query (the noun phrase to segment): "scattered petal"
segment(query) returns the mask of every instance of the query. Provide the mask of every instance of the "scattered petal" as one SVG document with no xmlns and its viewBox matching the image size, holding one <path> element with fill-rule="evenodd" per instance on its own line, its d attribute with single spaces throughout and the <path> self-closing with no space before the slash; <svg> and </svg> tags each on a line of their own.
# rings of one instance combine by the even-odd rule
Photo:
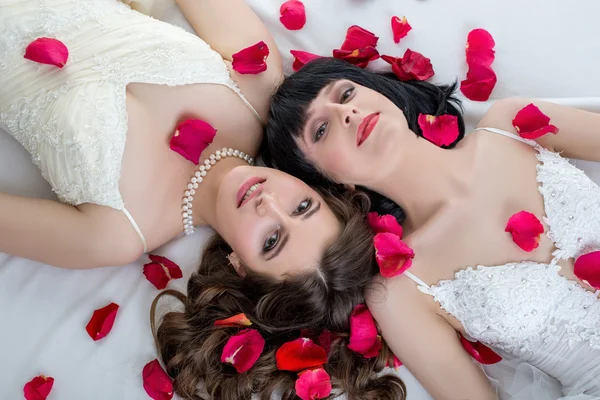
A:
<svg viewBox="0 0 600 400">
<path fill-rule="evenodd" d="M 479 342 L 471 342 L 459 334 L 461 343 L 466 351 L 476 360 L 480 363 L 488 365 L 498 363 L 503 359 L 500 356 L 488 347 L 483 344 Z"/>
<path fill-rule="evenodd" d="M 41 375 L 32 379 L 32 380 L 25 384 L 23 389 L 25 400 L 46 400 L 53 386 L 54 378 Z"/>
<path fill-rule="evenodd" d="M 152 262 L 144 265 L 143 272 L 147 280 L 153 284 L 157 289 L 161 290 L 165 288 L 170 280 L 175 279 L 179 279 L 183 277 L 182 271 L 179 266 L 170 260 L 164 257 L 156 255 L 149 255 L 149 257 Z"/>
<path fill-rule="evenodd" d="M 240 313 L 229 318 L 215 321 L 214 326 L 232 327 L 237 326 L 251 326 L 252 323 L 247 317 L 244 313 Z"/>
<path fill-rule="evenodd" d="M 600 290 L 600 251 L 595 251 L 578 257 L 574 265 L 574 274 L 581 280 L 598 290 Z"/>
<path fill-rule="evenodd" d="M 455 142 L 458 138 L 460 133 L 458 125 L 458 119 L 456 116 L 447 114 L 438 116 L 419 114 L 418 119 L 418 124 L 422 131 L 424 138 L 439 147 L 445 146 L 449 146 Z"/>
<path fill-rule="evenodd" d="M 332 388 L 330 377 L 323 368 L 319 368 L 311 370 L 306 370 L 300 373 L 295 385 L 296 394 L 303 400 L 314 400 L 326 398 L 330 395 Z"/>
<path fill-rule="evenodd" d="M 201 153 L 212 143 L 217 131 L 209 124 L 201 120 L 195 119 L 191 119 L 180 123 L 170 141 L 170 148 L 188 160 L 198 165 Z"/>
<path fill-rule="evenodd" d="M 394 354 L 393 359 L 393 368 L 396 370 L 402 366 L 403 364 Z M 389 367 L 390 366 L 389 361 L 387 361 L 385 367 Z"/>
<path fill-rule="evenodd" d="M 396 17 L 398 16 L 393 16 L 391 20 L 391 25 L 393 33 L 394 41 L 395 43 L 399 43 L 402 38 L 406 37 L 408 33 L 412 28 L 404 15 L 402 18 Z"/>
<path fill-rule="evenodd" d="M 230 337 L 224 347 L 221 357 L 221 362 L 232 364 L 239 374 L 245 372 L 251 368 L 259 358 L 264 348 L 265 341 L 258 331 L 253 329 L 246 329 Z"/>
<path fill-rule="evenodd" d="M 525 211 L 520 211 L 509 218 L 506 226 L 505 231 L 511 233 L 514 242 L 524 251 L 530 252 L 537 248 L 539 244 L 541 234 L 544 233 L 544 227 L 537 217 L 532 213 Z"/>
<path fill-rule="evenodd" d="M 495 52 L 493 49 L 495 45 L 495 41 L 489 32 L 484 29 L 475 29 L 468 33 L 466 48 L 466 61 L 469 66 L 478 65 L 490 67 L 495 58 Z"/>
<path fill-rule="evenodd" d="M 331 344 L 332 342 L 337 336 L 328 330 L 326 329 L 321 332 L 317 339 L 317 343 L 324 349 L 327 354 L 329 354 L 331 348 Z"/>
<path fill-rule="evenodd" d="M 142 374 L 143 378 L 143 386 L 147 394 L 154 400 L 170 400 L 173 396 L 173 385 L 171 379 L 163 369 L 157 359 L 155 359 L 144 366 Z"/>
<path fill-rule="evenodd" d="M 426 80 L 434 76 L 434 71 L 430 59 L 417 52 L 407 49 L 402 58 L 398 58 L 390 56 L 384 55 L 383 54 L 382 59 L 392 65 L 392 70 L 399 80 L 404 81 L 410 81 L 414 80 L 421 81 Z"/>
<path fill-rule="evenodd" d="M 285 343 L 276 351 L 276 358 L 277 368 L 280 370 L 295 371 L 301 371 L 310 368 L 321 366 L 327 362 L 327 353 L 322 347 L 316 344 L 309 338 L 302 337 L 293 341 Z"/>
<path fill-rule="evenodd" d="M 383 215 L 381 216 L 375 212 L 369 212 L 367 216 L 368 223 L 375 233 L 382 233 L 387 232 L 395 234 L 401 238 L 403 235 L 403 229 L 394 216 L 389 214 Z"/>
<path fill-rule="evenodd" d="M 376 260 L 379 266 L 381 275 L 387 278 L 402 274 L 406 270 L 411 267 L 413 259 L 415 255 L 414 251 L 408 246 L 396 235 L 392 233 L 377 233 L 374 238 L 374 244 L 376 251 Z"/>
<path fill-rule="evenodd" d="M 280 20 L 283 25 L 289 30 L 299 30 L 305 25 L 306 21 L 306 16 L 304 4 L 298 0 L 289 0 L 282 4 L 280 8 Z"/>
<path fill-rule="evenodd" d="M 86 330 L 91 338 L 95 341 L 102 339 L 109 334 L 113 326 L 119 306 L 113 302 L 104 307 L 96 310 L 95 310 L 91 318 L 86 327 Z"/>
<path fill-rule="evenodd" d="M 321 57 L 321 56 L 311 53 L 303 51 L 295 50 L 290 50 L 290 52 L 294 57 L 294 61 L 292 67 L 294 72 L 296 72 L 309 62 L 313 60 Z"/>
<path fill-rule="evenodd" d="M 60 41 L 56 39 L 43 37 L 35 40 L 28 45 L 25 52 L 24 58 L 39 63 L 53 65 L 61 68 L 66 64 L 69 54 L 68 48 Z"/>
<path fill-rule="evenodd" d="M 512 122 L 513 125 L 522 138 L 529 139 L 536 139 L 548 133 L 557 134 L 559 130 L 556 126 L 549 124 L 550 119 L 547 115 L 543 114 L 538 107 L 531 103 L 520 110 L 516 115 Z"/>
<path fill-rule="evenodd" d="M 232 55 L 233 59 L 232 66 L 234 70 L 241 74 L 258 74 L 267 70 L 267 65 L 266 60 L 269 54 L 269 49 L 267 45 L 263 40 L 254 45 L 246 48 Z"/>
<path fill-rule="evenodd" d="M 379 53 L 376 49 L 379 38 L 372 33 L 358 26 L 354 25 L 347 30 L 346 38 L 340 49 L 333 50 L 333 57 L 343 60 L 362 68 L 365 68 L 369 62 L 379 58 Z"/>
<path fill-rule="evenodd" d="M 475 101 L 487 101 L 489 98 L 496 84 L 497 80 L 495 72 L 489 67 L 481 65 L 474 65 L 470 66 L 466 80 L 461 81 L 460 90 L 468 99 Z"/>
<path fill-rule="evenodd" d="M 381 338 L 378 334 L 376 325 L 372 315 L 365 304 L 360 304 L 355 306 L 350 317 L 350 334 L 349 343 L 347 347 L 351 350 L 362 355 L 366 358 L 372 358 L 378 355 L 382 345 Z"/>
</svg>

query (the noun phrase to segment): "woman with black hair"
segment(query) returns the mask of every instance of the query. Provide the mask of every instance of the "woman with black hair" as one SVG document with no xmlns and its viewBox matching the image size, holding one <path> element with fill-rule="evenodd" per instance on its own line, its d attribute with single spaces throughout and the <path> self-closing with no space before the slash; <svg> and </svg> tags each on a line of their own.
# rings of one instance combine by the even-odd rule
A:
<svg viewBox="0 0 600 400">
<path fill-rule="evenodd" d="M 408 272 L 391 278 L 373 277 L 373 290 L 366 291 L 367 302 L 389 346 L 436 399 L 491 399 L 497 397 L 483 373 L 472 362 L 461 346 L 458 333 L 490 346 L 507 358 L 523 363 L 542 387 L 549 378 L 559 381 L 564 396 L 580 399 L 600 397 L 600 303 L 595 292 L 600 283 L 586 280 L 581 271 L 586 267 L 599 271 L 600 247 L 600 187 L 562 156 L 600 162 L 600 115 L 544 102 L 534 104 L 561 130 L 557 135 L 548 134 L 533 140 L 522 137 L 510 121 L 531 101 L 519 99 L 498 100 L 479 123 L 476 132 L 463 139 L 465 131 L 459 102 L 453 95 L 456 86 L 438 86 L 425 82 L 400 82 L 392 75 L 372 73 L 338 60 L 324 58 L 313 61 L 284 81 L 272 99 L 263 152 L 264 161 L 311 184 L 344 190 L 364 189 L 370 193 L 374 211 L 395 216 L 404 226 L 404 240 L 416 255 Z M 456 116 L 457 136 L 448 146 L 438 146 L 425 139 L 418 119 L 422 113 L 432 119 L 445 115 Z M 518 400 L 528 397 L 518 388 L 509 390 Z M 537 396 L 540 392 L 528 385 L 527 390 Z"/>
</svg>

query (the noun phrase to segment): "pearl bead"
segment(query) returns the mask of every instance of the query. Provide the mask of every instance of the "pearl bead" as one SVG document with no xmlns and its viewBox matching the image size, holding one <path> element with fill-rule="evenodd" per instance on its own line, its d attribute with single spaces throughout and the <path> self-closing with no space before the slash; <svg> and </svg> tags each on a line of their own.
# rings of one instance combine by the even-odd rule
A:
<svg viewBox="0 0 600 400">
<path fill-rule="evenodd" d="M 182 208 L 183 211 L 188 211 L 189 207 L 186 205 L 185 204 Z"/>
<path fill-rule="evenodd" d="M 199 178 L 201 176 L 200 171 L 196 171 L 198 172 L 195 172 L 194 176 L 197 178 Z"/>
<path fill-rule="evenodd" d="M 195 195 L 195 190 L 193 189 L 191 190 L 190 191 L 190 195 L 193 195 L 191 196 Z"/>
<path fill-rule="evenodd" d="M 186 191 L 184 194 L 186 197 L 190 195 L 190 191 Z"/>
<path fill-rule="evenodd" d="M 240 152 L 239 155 L 240 158 L 244 158 L 245 157 L 245 153 L 244 152 Z"/>
<path fill-rule="evenodd" d="M 193 200 L 193 196 L 188 196 L 187 198 L 189 202 L 192 202 Z"/>
<path fill-rule="evenodd" d="M 188 213 L 187 212 L 183 212 L 182 215 L 183 218 L 186 219 L 188 215 Z"/>
<path fill-rule="evenodd" d="M 193 189 L 198 189 L 199 185 L 198 183 L 194 183 L 193 185 Z"/>
<path fill-rule="evenodd" d="M 209 157 L 210 160 L 214 160 L 215 159 L 215 155 L 213 154 L 212 153 Z"/>
<path fill-rule="evenodd" d="M 201 183 L 203 182 L 203 178 L 201 177 L 197 179 L 199 180 L 196 182 Z"/>
<path fill-rule="evenodd" d="M 226 149 L 225 147 L 221 149 L 221 153 L 227 153 L 227 147 Z"/>
<path fill-rule="evenodd" d="M 202 165 L 199 167 L 199 171 L 202 172 L 206 170 L 204 169 L 206 169 L 204 165 Z"/>
<path fill-rule="evenodd" d="M 201 173 L 202 178 L 203 177 L 206 176 L 207 172 L 203 170 Z"/>
<path fill-rule="evenodd" d="M 205 161 L 204 159 L 204 164 L 207 165 L 211 164 L 210 163 L 210 162 L 207 158 Z"/>
<path fill-rule="evenodd" d="M 193 211 L 191 209 L 187 211 L 188 216 L 189 215 L 192 215 Z"/>
<path fill-rule="evenodd" d="M 192 184 L 191 183 L 187 185 L 188 190 L 189 189 L 192 189 Z"/>
<path fill-rule="evenodd" d="M 197 178 L 195 177 L 194 176 L 191 180 L 192 184 L 197 182 Z"/>
<path fill-rule="evenodd" d="M 237 157 L 239 154 L 240 154 L 238 150 L 234 150 L 233 153 L 233 155 Z"/>
<path fill-rule="evenodd" d="M 186 204 L 190 201 L 186 198 L 184 198 L 183 201 L 184 204 Z"/>
<path fill-rule="evenodd" d="M 216 160 L 212 159 L 211 158 L 210 163 L 211 165 L 215 165 L 216 164 Z"/>
<path fill-rule="evenodd" d="M 216 158 L 217 161 L 221 160 L 221 156 L 219 155 L 217 155 Z"/>
<path fill-rule="evenodd" d="M 221 151 L 219 150 L 218 149 L 215 153 L 215 156 L 220 156 L 221 155 Z"/>
<path fill-rule="evenodd" d="M 209 164 L 207 165 L 206 166 L 206 171 L 207 171 L 211 169 L 211 165 Z"/>
</svg>

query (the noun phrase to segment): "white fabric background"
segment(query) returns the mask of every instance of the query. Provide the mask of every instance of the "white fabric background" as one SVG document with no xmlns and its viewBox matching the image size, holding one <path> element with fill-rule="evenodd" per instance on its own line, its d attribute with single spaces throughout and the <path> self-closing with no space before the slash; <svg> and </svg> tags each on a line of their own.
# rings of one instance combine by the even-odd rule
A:
<svg viewBox="0 0 600 400">
<path fill-rule="evenodd" d="M 288 68 L 291 64 L 290 48 L 326 55 L 341 44 L 349 25 L 358 24 L 380 36 L 380 53 L 401 56 L 407 46 L 431 58 L 436 74 L 434 82 L 447 82 L 465 76 L 464 45 L 468 31 L 479 26 L 489 30 L 496 40 L 496 60 L 493 66 L 498 76 L 498 83 L 492 97 L 521 96 L 545 98 L 558 102 L 600 112 L 600 78 L 597 71 L 600 60 L 600 24 L 596 23 L 600 12 L 600 2 L 593 0 L 571 2 L 555 0 L 490 0 L 486 1 L 460 0 L 305 0 L 309 22 L 302 31 L 289 32 L 278 21 L 280 0 L 248 0 L 254 9 L 265 21 L 275 36 Z M 0 253 L 0 399 L 21 399 L 23 384 L 40 373 L 55 377 L 55 385 L 49 399 L 73 400 L 88 399 L 147 399 L 141 380 L 141 368 L 156 356 L 149 328 L 148 314 L 151 301 L 158 292 L 141 274 L 146 257 L 129 266 L 85 271 L 62 270 Z M 52 192 L 17 142 L 0 129 L 0 191 L 29 196 L 53 198 Z M 198 264 L 201 250 L 211 230 L 199 229 L 193 236 L 177 239 L 157 251 L 180 264 L 184 272 L 184 279 L 171 283 L 170 287 L 184 289 L 186 280 Z M 113 330 L 107 338 L 94 343 L 86 333 L 85 326 L 93 310 L 113 301 L 121 305 Z M 390 26 L 391 15 L 406 15 L 413 29 L 399 45 L 393 44 Z M 418 400 L 431 398 L 403 367 L 400 373 L 409 387 L 409 400 Z M 472 126 L 491 104 L 466 101 L 465 105 L 467 120 Z M 185 21 L 176 7 L 168 6 L 160 18 L 186 26 Z M 581 162 L 588 173 L 600 183 L 600 165 Z M 385 67 L 385 63 L 377 62 L 374 67 Z"/>
</svg>

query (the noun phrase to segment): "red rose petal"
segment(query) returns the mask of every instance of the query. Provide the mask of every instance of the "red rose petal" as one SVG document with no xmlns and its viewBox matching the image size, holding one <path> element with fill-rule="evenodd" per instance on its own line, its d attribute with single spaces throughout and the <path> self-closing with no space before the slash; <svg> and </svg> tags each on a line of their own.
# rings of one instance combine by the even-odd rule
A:
<svg viewBox="0 0 600 400">
<path fill-rule="evenodd" d="M 293 71 L 297 72 L 301 68 L 309 62 L 317 58 L 321 58 L 321 56 L 311 53 L 303 51 L 295 50 L 290 50 L 290 52 L 294 57 L 294 61 L 292 67 Z"/>
<path fill-rule="evenodd" d="M 232 55 L 233 59 L 232 66 L 234 70 L 241 74 L 258 74 L 267 70 L 267 65 L 266 60 L 269 54 L 269 49 L 267 45 L 263 40 L 254 45 L 246 48 Z"/>
<path fill-rule="evenodd" d="M 45 377 L 44 375 L 40 375 L 32 379 L 32 380 L 25 384 L 23 389 L 24 395 L 25 400 L 46 400 L 53 386 L 54 378 L 50 377 Z"/>
<path fill-rule="evenodd" d="M 301 372 L 295 384 L 296 395 L 303 400 L 313 400 L 326 398 L 331 394 L 332 388 L 330 377 L 323 368 L 317 368 L 319 369 L 308 370 Z"/>
<path fill-rule="evenodd" d="M 407 49 L 402 58 L 398 58 L 390 56 L 384 55 L 383 54 L 382 59 L 392 65 L 392 70 L 399 80 L 406 81 L 416 80 L 421 81 L 428 79 L 435 75 L 430 59 L 417 52 Z"/>
<path fill-rule="evenodd" d="M 370 212 L 367 216 L 368 223 L 375 233 L 382 233 L 387 232 L 395 234 L 401 238 L 403 235 L 403 229 L 395 217 L 389 214 L 384 215 L 380 216 L 375 212 Z"/>
<path fill-rule="evenodd" d="M 322 347 L 316 344 L 310 339 L 302 337 L 293 341 L 285 343 L 276 351 L 276 358 L 277 368 L 280 370 L 295 371 L 301 371 L 306 369 L 323 365 L 327 362 L 327 353 Z"/>
<path fill-rule="evenodd" d="M 173 396 L 173 385 L 171 379 L 163 369 L 157 359 L 155 359 L 144 366 L 142 374 L 143 378 L 143 386 L 147 394 L 154 400 L 170 400 Z"/>
<path fill-rule="evenodd" d="M 578 257 L 574 265 L 574 274 L 581 280 L 598 290 L 600 290 L 600 251 L 595 251 Z"/>
<path fill-rule="evenodd" d="M 408 33 L 412 28 L 404 15 L 402 18 L 395 16 L 391 17 L 391 25 L 393 34 L 394 42 L 399 43 L 402 38 L 406 37 Z"/>
<path fill-rule="evenodd" d="M 550 119 L 547 115 L 543 114 L 538 107 L 531 103 L 520 110 L 516 115 L 512 122 L 513 125 L 521 137 L 528 139 L 536 139 L 548 133 L 557 134 L 559 130 L 556 126 L 549 124 Z"/>
<path fill-rule="evenodd" d="M 467 74 L 467 79 L 461 81 L 460 90 L 468 99 L 475 101 L 487 101 L 489 98 L 496 84 L 497 80 L 495 72 L 489 67 L 474 64 L 470 66 L 469 70 Z"/>
<path fill-rule="evenodd" d="M 280 8 L 280 20 L 283 25 L 289 30 L 299 30 L 305 25 L 306 21 L 306 16 L 304 4 L 300 1 L 296 0 L 289 0 L 282 4 Z"/>
<path fill-rule="evenodd" d="M 376 260 L 379 266 L 381 275 L 387 278 L 402 274 L 405 271 L 412 265 L 412 260 L 415 255 L 413 250 L 409 247 L 396 235 L 392 233 L 377 233 L 374 238 L 374 244 L 376 251 Z"/>
<path fill-rule="evenodd" d="M 201 120 L 195 119 L 191 119 L 179 124 L 175 132 L 170 141 L 170 148 L 188 160 L 198 165 L 201 153 L 212 143 L 217 131 L 209 124 Z"/>
<path fill-rule="evenodd" d="M 469 66 L 477 65 L 490 67 L 495 58 L 495 52 L 493 49 L 495 45 L 495 41 L 489 32 L 484 29 L 475 29 L 468 33 L 466 48 L 466 61 Z"/>
<path fill-rule="evenodd" d="M 471 342 L 459 334 L 461 343 L 466 351 L 476 360 L 482 364 L 487 364 L 485 365 L 494 364 L 499 362 L 503 359 L 500 356 L 488 347 L 483 344 L 479 342 Z"/>
<path fill-rule="evenodd" d="M 370 312 L 365 304 L 360 304 L 355 306 L 350 317 L 350 334 L 349 343 L 347 347 L 351 350 L 362 355 L 366 358 L 372 358 L 378 355 L 382 345 L 380 336 L 378 334 L 375 322 Z"/>
<path fill-rule="evenodd" d="M 215 321 L 214 326 L 222 326 L 226 327 L 241 326 L 250 326 L 253 324 L 247 317 L 244 313 L 240 313 L 229 318 Z"/>
<path fill-rule="evenodd" d="M 423 133 L 423 137 L 439 147 L 445 146 L 449 146 L 457 140 L 460 133 L 458 125 L 458 118 L 453 115 L 444 115 L 436 116 L 423 114 L 419 114 L 418 119 L 418 123 Z"/>
<path fill-rule="evenodd" d="M 243 373 L 251 368 L 259 358 L 264 348 L 265 341 L 258 331 L 253 329 L 246 329 L 230 337 L 224 347 L 221 357 L 221 362 L 232 364 L 238 373 Z"/>
<path fill-rule="evenodd" d="M 179 279 L 183 277 L 181 269 L 177 264 L 165 257 L 154 255 L 149 255 L 150 260 L 154 262 L 145 264 L 143 268 L 143 272 L 147 280 L 153 284 L 157 289 L 161 290 L 165 288 L 170 280 L 175 279 Z"/>
<path fill-rule="evenodd" d="M 379 58 L 379 54 L 377 50 L 373 47 L 365 47 L 367 48 L 352 50 L 354 51 L 346 50 L 337 50 L 337 49 L 333 51 L 333 57 L 348 62 L 361 68 L 365 68 L 369 62 L 375 60 Z"/>
<path fill-rule="evenodd" d="M 69 54 L 68 49 L 60 40 L 43 37 L 35 40 L 28 45 L 25 52 L 24 58 L 28 59 L 37 63 L 53 65 L 61 68 L 66 64 Z"/>
<path fill-rule="evenodd" d="M 369 47 L 376 47 L 378 42 L 378 37 L 371 32 L 357 25 L 354 25 L 348 28 L 345 40 L 341 46 L 341 50 L 353 51 L 357 49 L 361 49 Z"/>
<path fill-rule="evenodd" d="M 532 213 L 525 211 L 520 211 L 509 218 L 506 226 L 505 231 L 511 233 L 513 240 L 519 247 L 525 251 L 530 252 L 537 248 L 539 244 L 541 234 L 544 233 L 544 227 L 537 217 Z"/>
<path fill-rule="evenodd" d="M 86 327 L 86 330 L 91 338 L 95 341 L 102 339 L 109 334 L 113 326 L 119 306 L 113 302 L 104 307 L 96 310 L 95 310 L 91 318 Z"/>
</svg>

